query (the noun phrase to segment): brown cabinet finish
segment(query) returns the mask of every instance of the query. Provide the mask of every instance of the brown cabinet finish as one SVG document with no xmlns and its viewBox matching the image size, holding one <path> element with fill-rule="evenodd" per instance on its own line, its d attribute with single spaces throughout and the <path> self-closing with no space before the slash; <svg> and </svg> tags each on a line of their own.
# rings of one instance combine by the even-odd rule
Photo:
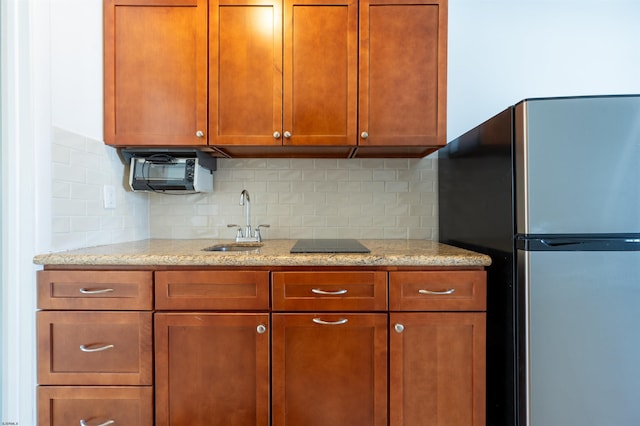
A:
<svg viewBox="0 0 640 426">
<path fill-rule="evenodd" d="M 210 128 L 213 136 L 209 142 L 226 154 L 232 156 L 304 156 L 314 152 L 323 152 L 328 155 L 346 157 L 356 143 L 357 89 L 357 42 L 358 2 L 339 0 L 310 1 L 306 0 L 262 1 L 246 1 L 224 0 L 212 4 L 210 18 Z M 333 147 L 327 151 L 317 147 Z"/>
<path fill-rule="evenodd" d="M 152 343 L 152 323 L 151 312 L 39 311 L 37 315 L 38 335 L 38 384 L 73 385 L 151 385 L 153 360 Z"/>
<path fill-rule="evenodd" d="M 480 426 L 485 425 L 485 313 L 436 313 L 427 312 L 423 313 L 390 313 L 390 387 L 390 426 L 432 425 L 437 426 L 451 425 Z"/>
<path fill-rule="evenodd" d="M 269 426 L 269 314 L 164 313 L 155 315 L 156 357 L 156 425 L 229 426 Z"/>
<path fill-rule="evenodd" d="M 170 146 L 201 147 L 227 157 L 423 157 L 446 143 L 447 0 L 360 0 L 195 0 L 104 0 L 104 101 L 105 142 L 114 146 Z"/>
<path fill-rule="evenodd" d="M 159 310 L 269 310 L 269 271 L 261 271 L 223 270 L 225 271 L 160 271 L 155 273 L 155 307 Z"/>
<path fill-rule="evenodd" d="M 273 335 L 272 339 L 273 365 L 272 395 L 273 413 L 273 426 L 298 425 L 314 426 L 334 425 L 387 426 L 387 314 L 297 314 L 279 313 L 273 315 Z"/>
<path fill-rule="evenodd" d="M 152 292 L 153 286 L 153 273 L 149 271 L 37 271 L 38 299 L 38 309 L 95 310 L 151 310 L 153 306 Z"/>
<path fill-rule="evenodd" d="M 390 272 L 389 277 L 389 298 L 390 310 L 395 311 L 486 311 L 486 271 L 425 271 L 423 272 Z"/>
<path fill-rule="evenodd" d="M 111 420 L 116 425 L 154 426 L 153 408 L 153 391 L 151 387 L 114 386 L 110 387 L 88 386 L 67 387 L 57 386 L 39 386 L 38 391 L 38 426 L 47 426 L 80 425 L 83 420 L 87 426 L 106 424 Z"/>
<path fill-rule="evenodd" d="M 352 0 L 284 0 L 284 127 L 284 145 L 299 145 L 310 146 L 327 145 L 354 146 L 356 142 L 357 88 L 357 49 L 358 3 Z M 288 138 L 286 132 L 291 132 Z"/>
<path fill-rule="evenodd" d="M 104 135 L 106 143 L 115 146 L 207 146 L 207 0 L 104 0 Z"/>
<path fill-rule="evenodd" d="M 387 272 L 351 272 L 274 272 L 272 276 L 272 303 L 274 311 L 387 311 Z"/>
<path fill-rule="evenodd" d="M 359 156 L 423 156 L 446 144 L 447 0 L 360 0 L 359 97 Z"/>
<path fill-rule="evenodd" d="M 282 1 L 244 0 L 221 0 L 210 2 L 209 57 L 210 64 L 209 85 L 209 127 L 211 131 L 209 141 L 210 145 L 282 146 L 282 137 L 274 137 L 274 132 L 282 133 L 282 15 Z"/>
<path fill-rule="evenodd" d="M 259 426 L 338 425 L 378 426 L 455 425 L 485 426 L 486 278 L 484 270 L 457 268 L 420 270 L 416 268 L 304 268 L 294 267 L 167 269 L 136 271 L 46 269 L 38 273 L 39 298 L 38 327 L 38 419 L 40 425 L 95 424 L 113 419 L 122 424 Z M 103 290 L 108 286 L 114 291 L 77 295 L 81 290 Z M 121 310 L 108 310 L 119 300 Z"/>
</svg>

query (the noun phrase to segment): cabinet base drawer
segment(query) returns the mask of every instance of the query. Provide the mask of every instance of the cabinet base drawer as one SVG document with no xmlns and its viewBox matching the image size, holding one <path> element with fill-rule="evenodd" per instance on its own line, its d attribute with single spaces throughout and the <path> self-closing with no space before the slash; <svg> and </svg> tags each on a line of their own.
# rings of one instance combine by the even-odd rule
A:
<svg viewBox="0 0 640 426">
<path fill-rule="evenodd" d="M 45 271 L 37 272 L 38 300 L 38 308 L 45 309 L 92 310 L 149 310 L 153 308 L 153 273 L 149 271 Z"/>
<path fill-rule="evenodd" d="M 486 311 L 486 271 L 421 271 L 419 272 L 390 272 L 389 277 L 389 303 L 391 311 Z"/>
<path fill-rule="evenodd" d="M 153 392 L 152 387 L 87 387 L 40 386 L 37 391 L 38 397 L 38 426 L 60 426 L 85 424 L 89 426 L 94 426 L 106 424 L 153 426 Z"/>
<path fill-rule="evenodd" d="M 151 385 L 153 371 L 152 312 L 99 312 L 77 311 L 41 311 L 37 313 L 38 333 L 38 381 L 42 385 Z"/>
<path fill-rule="evenodd" d="M 274 311 L 387 311 L 387 272 L 364 272 L 358 271 L 336 272 L 317 272 L 274 272 L 272 276 L 272 306 Z"/>
</svg>

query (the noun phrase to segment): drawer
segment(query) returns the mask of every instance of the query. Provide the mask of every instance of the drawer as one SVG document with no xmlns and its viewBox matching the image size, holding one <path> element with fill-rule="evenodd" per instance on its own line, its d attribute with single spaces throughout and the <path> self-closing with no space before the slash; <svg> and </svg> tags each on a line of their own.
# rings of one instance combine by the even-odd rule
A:
<svg viewBox="0 0 640 426">
<path fill-rule="evenodd" d="M 153 282 L 153 276 L 151 271 L 106 271 L 102 270 L 82 271 L 51 271 L 45 270 L 37 272 L 38 302 L 38 308 L 43 309 L 89 310 L 151 310 L 153 306 L 152 294 Z"/>
<path fill-rule="evenodd" d="M 62 426 L 86 424 L 88 426 L 94 426 L 107 424 L 153 426 L 153 392 L 151 387 L 75 387 L 41 386 L 38 389 L 38 426 Z M 115 423 L 107 423 L 111 420 Z"/>
<path fill-rule="evenodd" d="M 152 334 L 152 312 L 129 312 L 41 311 L 37 313 L 38 339 L 38 383 L 43 384 L 70 385 L 152 385 L 152 357 L 153 353 Z"/>
<path fill-rule="evenodd" d="M 161 271 L 155 273 L 155 303 L 156 309 L 165 310 L 269 310 L 269 271 L 228 271 Z"/>
<path fill-rule="evenodd" d="M 383 311 L 387 309 L 387 272 L 303 272 L 273 272 L 272 277 L 272 298 L 273 310 L 280 311 Z"/>
<path fill-rule="evenodd" d="M 389 298 L 390 310 L 397 311 L 482 311 L 486 310 L 486 271 L 425 271 L 423 272 L 391 272 L 389 278 Z"/>
</svg>

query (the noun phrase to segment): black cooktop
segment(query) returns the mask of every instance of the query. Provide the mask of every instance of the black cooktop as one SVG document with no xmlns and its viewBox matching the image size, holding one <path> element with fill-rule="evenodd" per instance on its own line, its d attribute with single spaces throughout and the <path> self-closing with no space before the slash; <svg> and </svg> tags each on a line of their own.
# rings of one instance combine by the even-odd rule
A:
<svg viewBox="0 0 640 426">
<path fill-rule="evenodd" d="M 295 243 L 290 252 L 291 253 L 369 253 L 371 251 L 355 239 L 300 239 Z"/>
</svg>

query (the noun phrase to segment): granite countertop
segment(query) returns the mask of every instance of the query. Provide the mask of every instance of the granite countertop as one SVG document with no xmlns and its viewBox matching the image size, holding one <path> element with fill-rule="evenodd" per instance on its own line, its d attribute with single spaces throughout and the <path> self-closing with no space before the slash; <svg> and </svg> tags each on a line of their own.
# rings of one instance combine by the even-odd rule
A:
<svg viewBox="0 0 640 426">
<path fill-rule="evenodd" d="M 193 239 L 184 240 L 166 239 L 150 239 L 139 241 L 106 245 L 35 256 L 33 263 L 43 265 L 98 265 L 141 266 L 166 265 L 181 266 L 447 266 L 470 267 L 487 266 L 492 262 L 489 256 L 427 240 L 358 240 L 372 251 L 366 254 L 333 253 L 329 254 L 291 254 L 290 250 L 297 240 L 265 240 L 262 246 L 250 251 L 230 252 L 220 252 L 202 251 L 212 245 L 233 243 L 233 240 Z"/>
</svg>

